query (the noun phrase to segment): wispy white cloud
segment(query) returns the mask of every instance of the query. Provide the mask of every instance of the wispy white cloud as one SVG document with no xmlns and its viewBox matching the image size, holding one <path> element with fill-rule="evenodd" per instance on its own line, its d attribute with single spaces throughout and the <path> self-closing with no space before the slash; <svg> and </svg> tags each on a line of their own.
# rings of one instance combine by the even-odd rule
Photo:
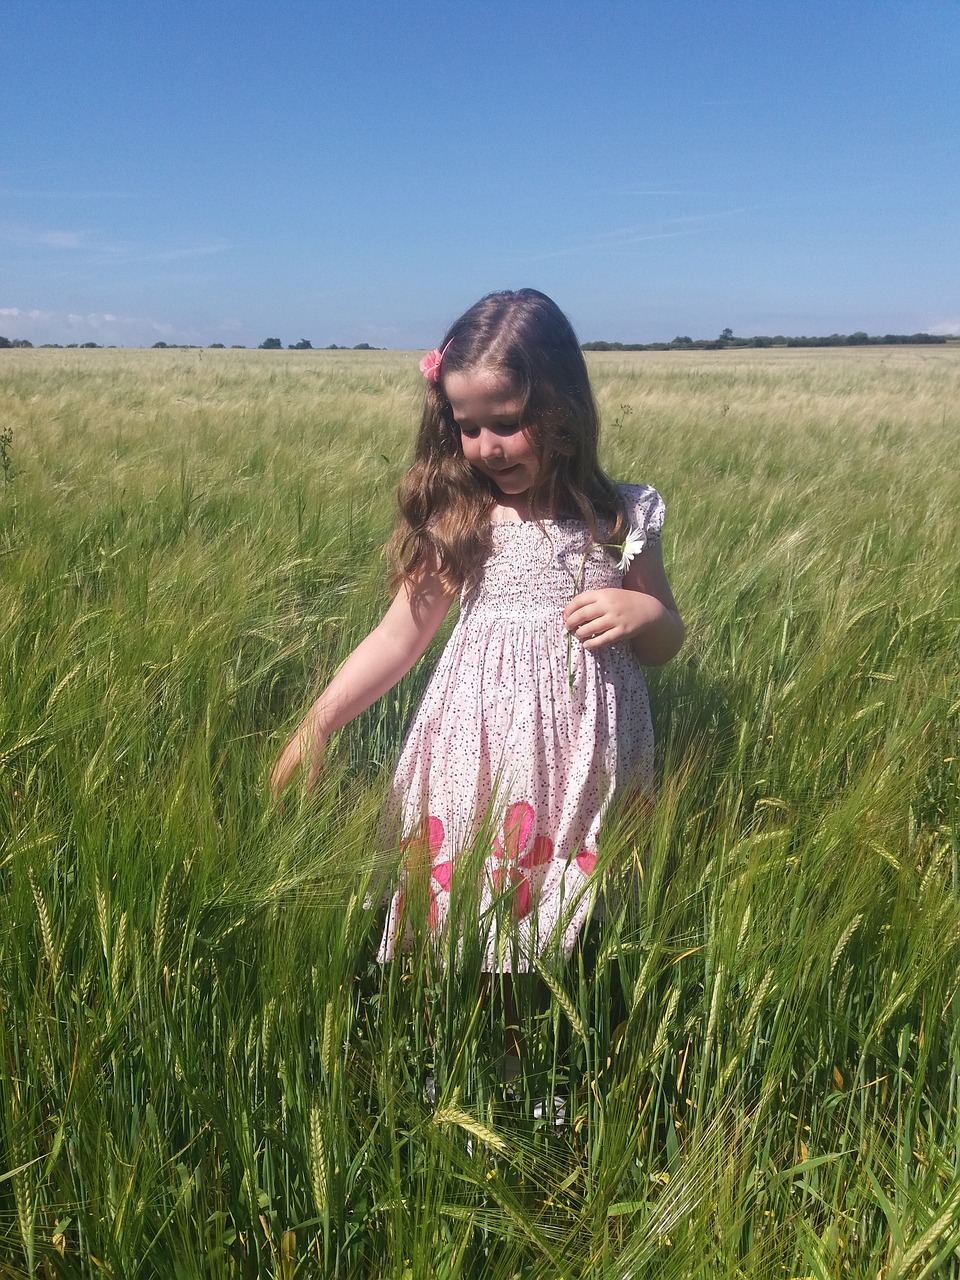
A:
<svg viewBox="0 0 960 1280">
<path fill-rule="evenodd" d="M 724 218 L 739 216 L 748 211 L 744 208 L 718 210 L 702 214 L 686 215 L 660 220 L 659 228 L 648 226 L 628 226 L 598 231 L 593 235 L 550 250 L 523 255 L 525 261 L 535 262 L 558 258 L 617 251 L 644 243 L 694 235 L 705 229 L 707 223 Z"/>
<path fill-rule="evenodd" d="M 719 193 L 715 192 L 707 192 L 667 186 L 657 187 L 647 186 L 635 187 L 617 188 L 618 193 L 622 195 L 661 198 L 706 199 L 718 199 Z"/>
<path fill-rule="evenodd" d="M 83 243 L 83 233 L 74 231 L 52 231 L 39 234 L 38 243 L 56 249 L 72 249 L 81 247 Z"/>
<path fill-rule="evenodd" d="M 564 257 L 584 255 L 611 250 L 617 250 L 640 243 L 667 239 L 694 234 L 693 229 L 679 231 L 639 234 L 628 237 L 612 238 L 607 234 L 602 233 L 591 240 L 585 240 L 544 252 L 523 255 L 523 259 L 528 262 L 537 262 Z"/>
<path fill-rule="evenodd" d="M 129 335 L 134 331 L 141 331 L 145 329 L 160 337 L 170 336 L 174 331 L 174 326 L 148 317 L 118 315 L 107 312 L 91 312 L 86 314 L 68 313 L 63 318 L 71 328 L 89 330 L 99 335 L 105 335 L 105 340 L 120 341 L 124 334 Z"/>
<path fill-rule="evenodd" d="M 230 251 L 235 247 L 230 241 L 215 241 L 196 245 L 142 252 L 131 250 L 129 260 L 140 262 L 158 261 L 162 262 L 174 261 L 211 256 Z"/>
<path fill-rule="evenodd" d="M 82 230 L 64 229 L 40 229 L 6 225 L 0 228 L 0 241 L 16 249 L 35 249 L 39 248 L 59 250 L 64 249 L 75 249 L 83 247 L 86 235 Z"/>
<path fill-rule="evenodd" d="M 0 319 L 8 337 L 29 339 L 35 343 L 60 342 L 97 341 L 104 345 L 144 345 L 160 339 L 172 339 L 177 333 L 176 325 L 147 316 L 128 315 L 109 311 L 80 313 L 51 311 L 46 309 L 5 306 L 0 308 Z"/>
<path fill-rule="evenodd" d="M 39 309 L 25 310 L 14 307 L 0 307 L 0 317 L 25 319 L 32 320 L 49 320 L 56 317 L 56 312 L 43 311 Z"/>
<path fill-rule="evenodd" d="M 230 251 L 234 246 L 226 240 L 209 240 L 191 244 L 167 246 L 151 246 L 134 242 L 106 240 L 82 229 L 54 229 L 5 225 L 0 228 L 0 242 L 22 250 L 76 251 L 92 262 L 112 262 L 138 264 L 154 262 L 172 262 L 212 256 Z"/>
<path fill-rule="evenodd" d="M 21 199 L 70 200 L 92 201 L 99 200 L 132 200 L 141 198 L 138 193 L 129 191 L 104 191 L 98 190 L 52 191 L 21 189 L 9 189 L 1 193 L 7 197 Z"/>
<path fill-rule="evenodd" d="M 942 336 L 960 336 L 960 319 L 942 321 L 928 327 L 926 331 L 933 335 Z"/>
<path fill-rule="evenodd" d="M 723 209 L 702 213 L 687 215 L 680 215 L 669 220 L 671 224 L 699 224 L 721 219 L 740 216 L 750 212 L 750 208 L 746 206 L 729 209 Z"/>
</svg>

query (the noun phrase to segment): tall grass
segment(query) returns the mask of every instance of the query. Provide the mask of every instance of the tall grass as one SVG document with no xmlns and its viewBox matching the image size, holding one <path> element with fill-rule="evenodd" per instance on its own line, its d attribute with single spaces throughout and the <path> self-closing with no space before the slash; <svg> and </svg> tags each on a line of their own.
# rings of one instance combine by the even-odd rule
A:
<svg viewBox="0 0 960 1280">
<path fill-rule="evenodd" d="M 264 773 L 306 702 L 384 608 L 382 551 L 422 389 L 411 357 L 379 353 L 4 352 L 0 372 L 0 428 L 10 433 L 0 519 L 0 1274 L 101 1277 L 596 1277 L 920 1277 L 960 1275 L 960 1081 L 957 614 L 960 479 L 951 461 L 959 429 L 960 352 L 873 350 L 592 356 L 612 475 L 655 483 L 669 501 L 667 558 L 691 637 L 676 662 L 650 674 L 661 784 L 654 817 L 609 829 L 601 857 L 636 882 L 567 966 L 551 966 L 517 989 L 525 1068 L 508 1089 L 499 1078 L 510 1004 L 485 987 L 476 945 L 440 964 L 421 938 L 410 956 L 382 969 L 373 960 L 381 922 L 377 904 L 396 857 L 382 845 L 378 817 L 384 782 L 430 660 L 339 738 L 318 793 L 270 810 Z"/>
</svg>

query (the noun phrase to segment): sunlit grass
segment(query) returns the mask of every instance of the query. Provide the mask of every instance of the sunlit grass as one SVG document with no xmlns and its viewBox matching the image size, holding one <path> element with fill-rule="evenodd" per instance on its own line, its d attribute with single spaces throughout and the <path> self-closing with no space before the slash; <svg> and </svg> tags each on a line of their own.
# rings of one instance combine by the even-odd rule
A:
<svg viewBox="0 0 960 1280">
<path fill-rule="evenodd" d="M 0 429 L 11 430 L 9 482 L 0 485 L 0 1257 L 6 1274 L 85 1276 L 604 1277 L 907 1277 L 958 1275 L 960 1021 L 957 694 L 960 351 L 944 348 L 591 355 L 612 475 L 655 483 L 668 500 L 666 558 L 689 628 L 688 646 L 671 666 L 650 673 L 661 781 L 659 806 L 646 827 L 613 826 L 600 855 L 638 884 L 567 966 L 554 966 L 518 991 L 527 1061 L 508 1092 L 497 1072 L 505 1041 L 504 1004 L 485 988 L 476 944 L 445 965 L 423 950 L 382 970 L 373 961 L 381 921 L 375 905 L 393 865 L 379 831 L 380 795 L 430 660 L 338 739 L 319 793 L 271 812 L 264 787 L 267 765 L 309 699 L 384 608 L 382 553 L 422 391 L 415 359 L 396 353 L 6 351 L 0 364 Z"/>
</svg>

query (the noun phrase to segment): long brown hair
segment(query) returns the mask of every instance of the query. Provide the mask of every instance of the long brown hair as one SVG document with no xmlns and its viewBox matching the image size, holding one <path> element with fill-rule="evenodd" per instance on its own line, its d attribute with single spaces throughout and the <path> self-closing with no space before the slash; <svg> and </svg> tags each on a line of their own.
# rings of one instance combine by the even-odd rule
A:
<svg viewBox="0 0 960 1280">
<path fill-rule="evenodd" d="M 474 582 L 491 547 L 491 512 L 499 492 L 490 478 L 473 469 L 463 456 L 458 427 L 442 384 L 446 373 L 491 370 L 510 376 L 521 402 L 520 425 L 527 431 L 540 468 L 528 495 L 533 520 L 568 517 L 583 520 L 595 540 L 601 520 L 605 523 L 603 541 L 620 542 L 626 535 L 627 523 L 618 489 L 600 468 L 598 457 L 599 420 L 582 351 L 570 322 L 551 299 L 537 290 L 527 288 L 488 294 L 456 320 L 444 336 L 439 380 L 428 383 L 412 466 L 399 485 L 400 517 L 390 542 L 393 584 L 411 583 L 426 566 L 437 568 L 444 586 L 452 592 Z"/>
</svg>

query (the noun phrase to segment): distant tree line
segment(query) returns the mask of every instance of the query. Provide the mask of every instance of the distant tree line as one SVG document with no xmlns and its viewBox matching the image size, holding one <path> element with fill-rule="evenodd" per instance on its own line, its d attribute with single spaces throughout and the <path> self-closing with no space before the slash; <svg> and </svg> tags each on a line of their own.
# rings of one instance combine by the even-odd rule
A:
<svg viewBox="0 0 960 1280">
<path fill-rule="evenodd" d="M 40 344 L 42 349 L 100 349 L 102 345 L 92 341 L 82 343 L 71 343 L 66 345 L 58 343 L 46 343 Z M 34 344 L 27 339 L 16 339 L 10 340 L 0 334 L 0 348 L 23 348 L 34 349 Z"/>
<path fill-rule="evenodd" d="M 336 342 L 319 349 L 328 350 L 380 350 L 381 348 L 374 347 L 367 343 L 359 343 L 352 347 L 340 346 Z M 282 350 L 283 344 L 279 338 L 271 337 L 260 343 L 258 349 L 271 350 Z M 287 350 L 314 350 L 313 346 L 310 340 L 302 337 L 297 343 L 288 344 Z"/>
<path fill-rule="evenodd" d="M 944 344 L 950 340 L 947 336 L 918 333 L 910 335 L 896 334 L 873 336 L 861 331 L 848 335 L 833 334 L 821 337 L 789 337 L 781 335 L 771 336 L 736 337 L 728 327 L 715 339 L 692 339 L 688 336 L 679 336 L 667 343 L 631 344 L 603 341 L 593 341 L 581 344 L 584 351 L 652 351 L 675 350 L 710 350 L 781 347 L 828 347 L 890 345 L 933 345 Z"/>
<path fill-rule="evenodd" d="M 296 343 L 288 344 L 287 350 L 381 350 L 366 343 L 360 343 L 351 348 L 334 344 L 321 348 L 315 348 L 309 339 L 302 338 Z M 282 350 L 284 346 L 280 338 L 271 337 L 266 339 L 258 345 L 257 350 Z M 196 349 L 186 344 L 169 344 L 161 340 L 153 344 L 154 349 L 170 348 L 183 349 Z M 218 342 L 209 344 L 209 349 L 225 349 L 225 344 Z M 238 350 L 248 349 L 242 344 L 232 344 L 231 349 Z"/>
<path fill-rule="evenodd" d="M 102 345 L 92 341 L 81 343 L 45 343 L 40 345 L 45 349 L 101 349 Z M 0 335 L 0 348 L 34 348 L 34 344 L 27 339 L 17 338 L 12 340 Z M 196 344 L 186 344 L 168 343 L 161 340 L 152 344 L 152 349 L 196 350 L 203 349 Z M 333 343 L 319 350 L 383 350 L 366 343 L 360 343 L 350 347 Z M 282 349 L 283 345 L 279 338 L 266 338 L 257 348 L 267 350 Z M 287 346 L 289 350 L 314 350 L 312 343 L 306 338 Z M 218 342 L 210 343 L 208 349 L 225 349 L 225 344 Z M 231 349 L 240 350 L 247 349 L 243 344 L 233 344 Z"/>
<path fill-rule="evenodd" d="M 861 331 L 846 335 L 786 337 L 782 335 L 770 336 L 736 337 L 728 327 L 715 339 L 693 339 L 688 336 L 677 336 L 671 342 L 626 343 L 597 340 L 582 344 L 583 351 L 631 351 L 710 350 L 782 347 L 833 347 L 889 345 L 938 345 L 959 340 L 955 335 L 932 335 L 927 333 L 871 335 Z M 314 348 L 310 340 L 303 338 L 296 343 L 288 344 L 287 350 L 383 350 L 365 342 L 349 347 L 332 343 L 322 348 Z M 90 341 L 82 343 L 45 343 L 40 346 L 49 349 L 101 349 L 101 344 Z M 0 334 L 0 348 L 33 348 L 34 344 L 26 338 L 8 339 Z M 158 341 L 153 344 L 153 349 L 170 349 L 189 350 L 202 349 L 195 344 L 180 344 Z M 269 337 L 258 345 L 260 350 L 282 350 L 284 345 L 279 338 Z M 209 349 L 225 349 L 225 343 L 209 343 Z M 231 349 L 239 350 L 246 349 L 243 344 L 232 344 Z"/>
</svg>

